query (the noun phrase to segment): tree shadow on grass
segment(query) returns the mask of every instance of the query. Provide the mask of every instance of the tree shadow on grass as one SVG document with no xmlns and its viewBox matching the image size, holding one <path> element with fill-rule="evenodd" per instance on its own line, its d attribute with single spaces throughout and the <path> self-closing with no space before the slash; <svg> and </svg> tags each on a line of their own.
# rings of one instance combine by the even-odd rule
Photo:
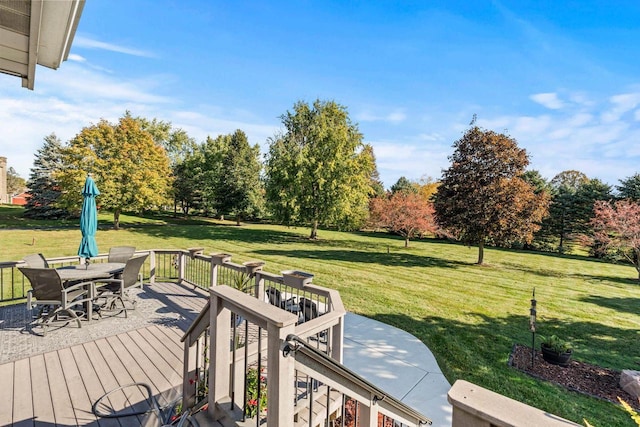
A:
<svg viewBox="0 0 640 427">
<path fill-rule="evenodd" d="M 276 244 L 281 244 L 301 241 L 302 237 L 298 234 L 294 232 L 281 231 L 264 229 L 247 228 L 230 225 L 209 224 L 196 226 L 177 226 L 173 225 L 153 226 L 134 228 L 128 230 L 136 233 L 145 234 L 157 238 L 181 238 L 199 240 L 209 239 L 212 240 L 221 240 L 236 241 L 245 243 Z"/>
<path fill-rule="evenodd" d="M 640 302 L 640 297 L 636 298 L 630 297 L 606 297 L 591 295 L 580 299 L 582 301 L 598 305 L 599 306 L 615 310 L 616 311 L 625 312 L 633 314 L 639 314 L 638 305 Z"/>
<path fill-rule="evenodd" d="M 427 267 L 450 268 L 457 268 L 461 266 L 468 266 L 469 264 L 440 258 L 436 258 L 423 255 L 416 255 L 405 253 L 390 253 L 375 251 L 347 250 L 349 249 L 340 250 L 336 249 L 332 250 L 280 250 L 264 249 L 254 251 L 254 253 L 269 256 L 278 256 L 302 259 L 307 259 L 333 261 L 343 261 L 366 264 L 377 264 L 386 266 L 403 267 Z"/>
<path fill-rule="evenodd" d="M 556 270 L 539 267 L 532 268 L 528 266 L 511 262 L 503 262 L 502 265 L 506 268 L 523 272 L 529 274 L 551 278 L 576 278 L 587 281 L 598 282 L 610 282 L 619 283 L 625 285 L 636 285 L 640 284 L 639 280 L 632 278 L 626 278 L 622 277 L 579 273 L 572 273 L 565 271 Z"/>
</svg>

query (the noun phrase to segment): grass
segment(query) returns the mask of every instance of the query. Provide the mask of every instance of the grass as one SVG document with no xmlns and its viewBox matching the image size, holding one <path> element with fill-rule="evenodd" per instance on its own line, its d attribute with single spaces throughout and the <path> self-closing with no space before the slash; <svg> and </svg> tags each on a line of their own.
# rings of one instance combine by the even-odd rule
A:
<svg viewBox="0 0 640 427">
<path fill-rule="evenodd" d="M 114 245 L 133 245 L 139 248 L 170 248 L 204 247 L 206 252 L 230 252 L 237 262 L 258 259 L 267 261 L 266 270 L 276 272 L 286 269 L 297 269 L 315 273 L 314 283 L 339 290 L 348 310 L 401 328 L 416 336 L 432 350 L 448 380 L 464 379 L 528 404 L 580 423 L 584 417 L 597 427 L 635 425 L 620 406 L 590 398 L 529 377 L 507 366 L 508 355 L 514 343 L 530 345 L 531 335 L 527 329 L 531 294 L 534 287 L 538 304 L 538 333 L 546 336 L 555 334 L 572 343 L 575 359 L 615 369 L 637 369 L 640 358 L 640 315 L 637 309 L 640 293 L 635 271 L 631 266 L 608 264 L 580 256 L 564 256 L 486 248 L 484 266 L 476 266 L 477 249 L 435 240 L 416 241 L 404 249 L 402 239 L 380 233 L 347 233 L 321 230 L 317 242 L 307 239 L 308 229 L 252 224 L 235 227 L 233 223 L 208 220 L 183 221 L 159 217 L 147 219 L 122 217 L 122 230 L 115 231 L 106 227 L 109 217 L 101 215 L 101 227 L 96 237 L 102 253 Z M 17 260 L 29 253 L 42 252 L 47 256 L 76 254 L 80 236 L 78 228 L 56 229 L 28 229 L 0 230 L 0 260 Z M 21 209 L 1 208 L 0 225 L 8 217 L 20 216 Z"/>
</svg>

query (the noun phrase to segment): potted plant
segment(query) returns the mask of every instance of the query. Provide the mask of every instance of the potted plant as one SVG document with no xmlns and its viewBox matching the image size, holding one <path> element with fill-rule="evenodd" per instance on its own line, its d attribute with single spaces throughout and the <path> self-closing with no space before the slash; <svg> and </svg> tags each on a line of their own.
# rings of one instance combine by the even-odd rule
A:
<svg viewBox="0 0 640 427">
<path fill-rule="evenodd" d="M 547 338 L 542 337 L 541 348 L 543 359 L 549 363 L 565 367 L 569 364 L 572 354 L 572 349 L 570 344 L 560 338 L 556 335 L 552 335 Z"/>
</svg>

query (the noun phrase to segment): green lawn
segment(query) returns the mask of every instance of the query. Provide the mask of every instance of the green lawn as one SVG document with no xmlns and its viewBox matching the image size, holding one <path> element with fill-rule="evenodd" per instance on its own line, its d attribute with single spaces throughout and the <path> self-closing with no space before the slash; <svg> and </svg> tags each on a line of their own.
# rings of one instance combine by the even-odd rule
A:
<svg viewBox="0 0 640 427">
<path fill-rule="evenodd" d="M 100 214 L 101 226 L 97 236 L 100 252 L 106 252 L 109 246 L 130 244 L 140 248 L 183 248 L 201 246 L 208 252 L 229 252 L 239 262 L 254 259 L 267 261 L 266 269 L 273 272 L 293 268 L 315 273 L 314 283 L 339 290 L 348 310 L 404 329 L 422 340 L 434 353 L 448 380 L 465 379 L 518 400 L 581 423 L 585 417 L 595 426 L 635 425 L 619 406 L 586 397 L 531 378 L 507 366 L 508 355 L 514 343 L 529 345 L 528 316 L 532 290 L 535 286 L 538 305 L 538 332 L 543 335 L 555 334 L 572 342 L 576 359 L 616 369 L 639 369 L 640 357 L 640 290 L 633 267 L 603 263 L 580 256 L 566 256 L 493 249 L 485 250 L 485 266 L 474 265 L 478 249 L 434 240 L 413 241 L 410 248 L 404 248 L 402 239 L 385 234 L 320 231 L 320 241 L 307 240 L 309 229 L 262 225 L 234 226 L 232 222 L 201 220 L 185 222 L 168 218 L 143 219 L 132 217 L 123 217 L 123 229 L 115 231 L 108 228 L 109 216 Z M 18 260 L 27 253 L 42 252 L 47 256 L 76 254 L 81 235 L 77 227 L 62 229 L 0 229 L 0 260 Z M 0 212 L 0 224 L 19 214 L 20 210 L 4 207 Z"/>
</svg>

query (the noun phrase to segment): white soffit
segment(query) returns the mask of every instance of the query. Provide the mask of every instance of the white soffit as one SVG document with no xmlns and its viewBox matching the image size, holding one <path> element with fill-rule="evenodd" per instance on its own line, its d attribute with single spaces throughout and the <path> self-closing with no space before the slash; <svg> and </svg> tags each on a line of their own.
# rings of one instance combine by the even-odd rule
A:
<svg viewBox="0 0 640 427">
<path fill-rule="evenodd" d="M 56 70 L 67 57 L 85 4 L 85 0 L 0 0 L 0 72 L 18 76 L 22 78 L 22 86 L 33 90 L 35 75 L 35 69 L 36 63 Z"/>
</svg>

